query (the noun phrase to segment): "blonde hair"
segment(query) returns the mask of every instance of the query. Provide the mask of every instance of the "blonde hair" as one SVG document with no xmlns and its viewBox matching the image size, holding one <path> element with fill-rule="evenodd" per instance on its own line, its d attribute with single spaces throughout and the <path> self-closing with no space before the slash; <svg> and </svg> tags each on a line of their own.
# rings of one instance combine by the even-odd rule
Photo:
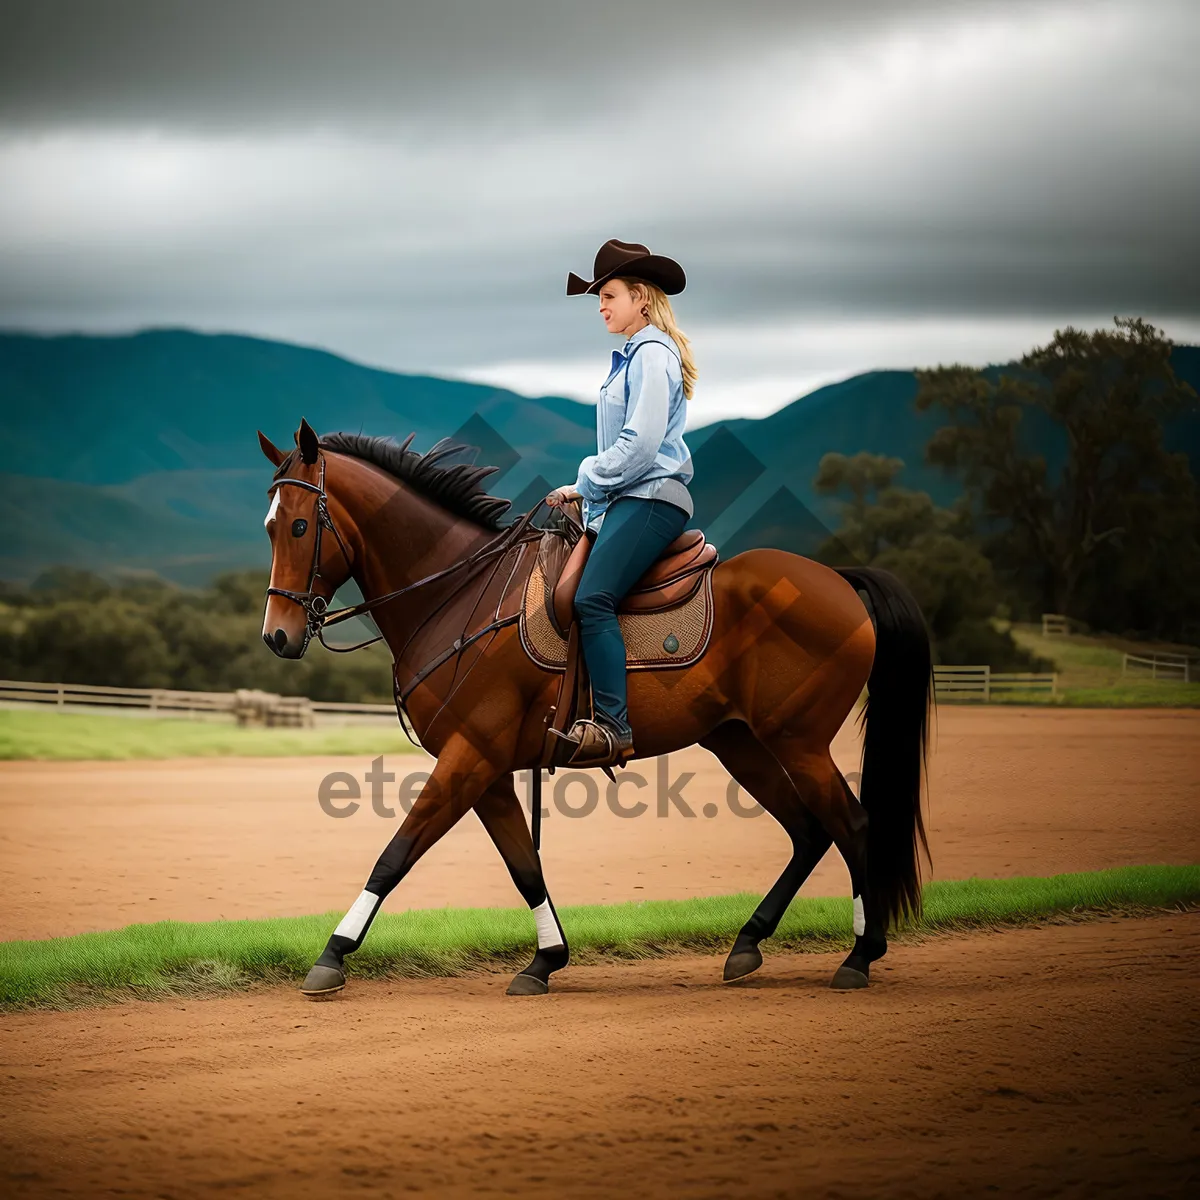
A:
<svg viewBox="0 0 1200 1200">
<path fill-rule="evenodd" d="M 690 341 L 678 328 L 669 297 L 657 286 L 641 279 L 619 277 L 631 292 L 639 288 L 645 298 L 642 307 L 649 322 L 673 338 L 679 348 L 682 365 L 683 391 L 685 401 L 692 397 L 697 377 Z"/>
</svg>

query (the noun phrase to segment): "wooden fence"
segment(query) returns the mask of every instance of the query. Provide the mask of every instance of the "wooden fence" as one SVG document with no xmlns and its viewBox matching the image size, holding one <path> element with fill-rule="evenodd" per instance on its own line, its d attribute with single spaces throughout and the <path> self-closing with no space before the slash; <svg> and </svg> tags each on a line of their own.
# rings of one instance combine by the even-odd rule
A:
<svg viewBox="0 0 1200 1200">
<path fill-rule="evenodd" d="M 934 667 L 935 694 L 938 700 L 988 702 L 994 697 L 1024 693 L 1043 693 L 1057 696 L 1057 673 L 993 673 L 988 665 L 954 666 L 940 665 Z"/>
<path fill-rule="evenodd" d="M 1194 662 L 1188 656 L 1164 653 L 1156 653 L 1146 656 L 1135 655 L 1126 653 L 1123 657 L 1122 675 L 1144 678 L 1147 672 L 1153 680 L 1162 679 L 1189 683 L 1200 675 L 1200 662 Z"/>
<path fill-rule="evenodd" d="M 203 719 L 232 719 L 243 725 L 311 726 L 317 720 L 397 719 L 394 705 L 346 702 L 324 702 L 248 689 L 227 693 L 195 692 L 167 689 L 138 689 L 71 684 L 0 680 L 0 704 L 27 704 L 55 706 L 63 710 L 114 709 L 151 715 Z M 1057 695 L 1057 674 L 994 673 L 985 665 L 971 666 L 935 666 L 934 675 L 937 700 L 989 702 L 994 696 L 1024 692 Z"/>
<path fill-rule="evenodd" d="M 301 696 L 284 696 L 255 689 L 242 689 L 227 693 L 185 691 L 170 689 L 140 689 L 74 684 L 0 680 L 0 704 L 25 704 L 54 706 L 62 710 L 114 709 L 160 716 L 199 719 L 232 719 L 243 725 L 310 727 L 318 716 L 332 718 L 385 717 L 396 720 L 394 705 L 313 701 Z"/>
<path fill-rule="evenodd" d="M 1070 622 L 1068 617 L 1062 614 L 1042 613 L 1042 636 L 1068 636 L 1070 632 Z"/>
<path fill-rule="evenodd" d="M 54 705 L 60 708 L 73 707 L 113 707 L 145 710 L 158 715 L 185 716 L 232 713 L 235 693 L 194 692 L 169 689 L 139 689 L 91 685 L 5 680 L 0 680 L 0 700 Z"/>
</svg>

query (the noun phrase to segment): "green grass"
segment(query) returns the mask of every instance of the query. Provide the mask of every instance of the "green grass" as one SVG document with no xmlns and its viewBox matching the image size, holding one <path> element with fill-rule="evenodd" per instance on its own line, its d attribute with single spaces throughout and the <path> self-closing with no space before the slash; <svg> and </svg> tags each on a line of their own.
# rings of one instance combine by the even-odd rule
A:
<svg viewBox="0 0 1200 1200">
<path fill-rule="evenodd" d="M 302 978 L 342 915 L 336 912 L 306 917 L 200 923 L 163 922 L 57 939 L 0 943 L 0 1008 L 63 1007 L 112 1000 L 206 994 Z M 904 935 L 972 930 L 1105 913 L 1134 913 L 1190 906 L 1200 902 L 1200 866 L 1144 866 L 1050 877 L 936 882 L 926 887 L 924 916 Z M 525 963 L 534 945 L 533 917 L 524 909 L 445 909 L 380 914 L 351 967 L 353 975 L 373 977 L 452 975 L 480 969 L 512 969 Z M 566 908 L 559 911 L 577 963 L 610 957 L 642 958 L 680 951 L 725 952 L 760 898 L 745 893 L 732 896 Z M 793 902 L 771 944 L 791 950 L 824 950 L 851 945 L 851 906 L 848 898 L 804 898 Z"/>
<path fill-rule="evenodd" d="M 1060 688 L 1058 698 L 1045 697 L 1042 702 L 1063 707 L 1129 708 L 1147 707 L 1188 708 L 1200 707 L 1200 684 L 1163 681 L 1133 681 L 1112 686 Z"/>
<path fill-rule="evenodd" d="M 1045 691 L 992 691 L 989 703 L 993 705 L 1034 705 L 1059 708 L 1200 708 L 1200 683 L 1185 684 L 1166 681 L 1137 681 L 1112 686 L 1059 688 L 1056 697 Z M 939 699 L 938 705 L 981 705 L 979 700 L 957 700 Z"/>
<path fill-rule="evenodd" d="M 320 727 L 312 729 L 276 729 L 241 727 L 230 722 L 18 709 L 0 709 L 0 760 L 101 760 L 164 759 L 180 757 L 337 755 L 423 753 L 409 742 L 397 721 L 394 727 L 357 725 Z"/>
<path fill-rule="evenodd" d="M 1039 626 L 995 620 L 995 628 L 1008 631 L 1019 646 L 1052 662 L 1058 677 L 1057 696 L 1042 690 L 993 692 L 989 703 L 1004 705 L 1036 705 L 1052 707 L 1133 708 L 1154 707 L 1177 708 L 1200 708 L 1200 681 L 1185 684 L 1180 680 L 1154 680 L 1141 675 L 1122 674 L 1123 654 L 1187 654 L 1200 657 L 1198 648 L 1168 643 L 1143 642 L 1110 635 L 1095 636 L 1076 634 L 1064 637 L 1043 637 Z M 938 704 L 979 704 L 968 700 L 940 700 Z"/>
<path fill-rule="evenodd" d="M 1182 644 L 1146 642 L 1109 635 L 1074 634 L 1064 637 L 1042 637 L 1039 625 L 1001 623 L 1021 647 L 1053 661 L 1058 672 L 1060 689 L 1072 692 L 1114 687 L 1119 688 L 1131 687 L 1131 704 L 1154 703 L 1155 689 L 1189 687 L 1181 682 L 1157 681 L 1122 674 L 1123 654 L 1128 653 L 1147 656 L 1157 653 L 1200 657 L 1200 649 Z"/>
</svg>

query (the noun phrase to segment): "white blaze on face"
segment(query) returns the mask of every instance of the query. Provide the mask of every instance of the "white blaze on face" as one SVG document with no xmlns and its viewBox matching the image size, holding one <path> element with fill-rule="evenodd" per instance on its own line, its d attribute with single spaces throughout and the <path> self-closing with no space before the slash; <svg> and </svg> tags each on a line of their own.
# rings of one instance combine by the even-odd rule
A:
<svg viewBox="0 0 1200 1200">
<path fill-rule="evenodd" d="M 264 527 L 268 526 L 275 517 L 279 506 L 281 493 L 280 490 L 276 490 L 273 495 L 271 504 L 264 520 Z"/>
</svg>

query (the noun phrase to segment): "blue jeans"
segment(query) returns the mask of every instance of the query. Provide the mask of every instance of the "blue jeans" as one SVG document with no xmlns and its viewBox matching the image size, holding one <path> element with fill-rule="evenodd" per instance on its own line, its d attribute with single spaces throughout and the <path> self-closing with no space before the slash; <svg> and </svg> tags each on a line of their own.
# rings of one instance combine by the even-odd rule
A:
<svg viewBox="0 0 1200 1200">
<path fill-rule="evenodd" d="M 626 649 L 616 613 L 617 605 L 668 545 L 683 532 L 690 517 L 682 508 L 663 500 L 625 496 L 608 505 L 578 585 L 574 604 L 580 623 L 581 645 L 590 678 L 596 716 L 623 730 L 628 729 L 626 674 Z"/>
</svg>

